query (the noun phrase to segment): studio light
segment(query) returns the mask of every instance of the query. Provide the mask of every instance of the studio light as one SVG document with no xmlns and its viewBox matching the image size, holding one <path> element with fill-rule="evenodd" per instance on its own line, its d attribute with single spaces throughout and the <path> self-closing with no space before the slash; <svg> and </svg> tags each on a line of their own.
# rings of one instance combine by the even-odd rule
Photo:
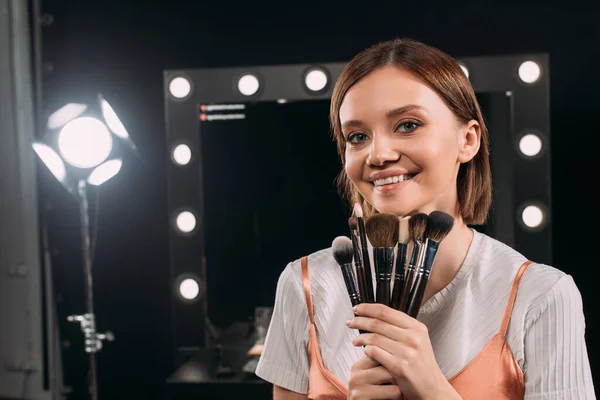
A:
<svg viewBox="0 0 600 400">
<path fill-rule="evenodd" d="M 183 77 L 175 77 L 170 81 L 169 86 L 169 90 L 172 96 L 178 99 L 182 99 L 188 96 L 191 92 L 191 84 L 189 80 Z"/>
<path fill-rule="evenodd" d="M 313 92 L 319 92 L 326 88 L 329 79 L 327 73 L 323 69 L 319 68 L 313 68 L 308 71 L 305 76 L 304 81 L 305 79 L 305 84 L 308 89 Z"/>
<path fill-rule="evenodd" d="M 103 341 L 111 341 L 115 339 L 111 332 L 97 333 L 93 302 L 93 286 L 90 227 L 88 196 L 88 185 L 99 186 L 118 174 L 123 164 L 122 160 L 126 155 L 127 151 L 131 151 L 138 156 L 136 147 L 131 140 L 127 131 L 108 102 L 99 94 L 91 104 L 69 103 L 50 115 L 46 125 L 47 131 L 42 141 L 33 143 L 32 146 L 39 158 L 52 174 L 77 201 L 79 206 L 80 229 L 85 291 L 85 312 L 80 315 L 70 315 L 68 321 L 78 323 L 84 335 L 84 351 L 89 354 L 90 368 L 90 393 L 93 399 L 98 397 L 95 354 L 101 350 Z"/>
<path fill-rule="evenodd" d="M 192 212 L 188 211 L 181 211 L 176 217 L 175 224 L 178 230 L 182 233 L 190 233 L 195 229 L 196 225 L 196 217 Z"/>
<path fill-rule="evenodd" d="M 182 166 L 187 165 L 191 161 L 192 155 L 191 149 L 188 145 L 184 144 L 179 144 L 173 149 L 172 154 L 173 161 L 178 165 Z"/>
<path fill-rule="evenodd" d="M 258 89 L 259 89 L 260 85 L 259 81 L 257 77 L 251 74 L 246 74 L 239 79 L 238 84 L 238 89 L 240 93 L 246 96 L 251 96 L 257 93 Z"/>
<path fill-rule="evenodd" d="M 518 73 L 519 77 L 524 83 L 531 84 L 537 81 L 541 75 L 541 68 L 539 64 L 533 61 L 525 61 L 519 66 Z"/>
<path fill-rule="evenodd" d="M 542 226 L 546 219 L 545 213 L 541 208 L 536 205 L 528 205 L 523 208 L 521 215 L 522 221 L 525 226 L 532 229 L 538 229 Z"/>
<path fill-rule="evenodd" d="M 533 157 L 537 155 L 541 152 L 543 144 L 541 139 L 538 135 L 531 133 L 523 135 L 519 141 L 519 149 L 523 155 L 529 157 Z"/>
</svg>

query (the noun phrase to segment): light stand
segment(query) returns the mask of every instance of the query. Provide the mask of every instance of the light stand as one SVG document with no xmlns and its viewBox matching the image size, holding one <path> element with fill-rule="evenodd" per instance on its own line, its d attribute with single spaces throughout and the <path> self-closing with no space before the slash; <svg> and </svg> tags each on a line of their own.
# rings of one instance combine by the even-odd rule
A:
<svg viewBox="0 0 600 400">
<path fill-rule="evenodd" d="M 87 182 L 84 180 L 79 180 L 77 186 L 77 191 L 79 203 L 79 210 L 81 226 L 81 241 L 86 297 L 86 313 L 82 315 L 73 315 L 66 318 L 71 322 L 79 322 L 83 333 L 84 333 L 85 349 L 89 356 L 90 369 L 89 384 L 89 391 L 91 400 L 98 400 L 98 390 L 95 353 L 102 349 L 102 340 L 114 341 L 114 335 L 109 331 L 103 334 L 96 333 L 95 317 L 93 303 L 93 282 L 91 252 L 90 225 L 89 220 L 89 209 L 87 195 Z"/>
<path fill-rule="evenodd" d="M 127 150 L 139 157 L 136 147 L 112 108 L 102 95 L 98 95 L 96 103 L 91 105 L 70 103 L 53 113 L 48 119 L 48 133 L 45 142 L 33 142 L 33 148 L 49 170 L 68 192 L 75 197 L 79 205 L 79 210 L 82 256 L 85 287 L 85 313 L 80 315 L 72 315 L 66 318 L 71 322 L 78 322 L 84 335 L 84 348 L 89 357 L 89 392 L 91 400 L 98 400 L 98 389 L 96 355 L 102 348 L 104 341 L 114 341 L 113 332 L 97 333 L 93 300 L 92 247 L 90 231 L 89 208 L 87 191 L 88 185 L 99 186 L 113 177 L 120 171 L 122 164 L 121 158 L 123 150 Z M 113 137 L 122 143 L 121 148 L 113 146 Z M 58 145 L 58 152 L 51 148 Z"/>
</svg>

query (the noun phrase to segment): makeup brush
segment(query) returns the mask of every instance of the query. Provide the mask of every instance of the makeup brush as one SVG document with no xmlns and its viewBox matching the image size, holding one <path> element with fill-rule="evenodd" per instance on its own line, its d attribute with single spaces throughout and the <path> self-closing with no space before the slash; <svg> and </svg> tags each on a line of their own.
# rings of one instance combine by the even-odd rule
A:
<svg viewBox="0 0 600 400">
<path fill-rule="evenodd" d="M 345 284 L 352 306 L 362 303 L 360 295 L 356 289 L 355 280 L 352 268 L 353 250 L 353 246 L 351 240 L 344 236 L 339 236 L 334 239 L 332 243 L 333 256 L 341 269 Z M 366 332 L 360 330 L 361 334 Z"/>
<path fill-rule="evenodd" d="M 414 318 L 418 315 L 430 275 L 437 253 L 440 243 L 444 240 L 451 230 L 454 224 L 454 218 L 450 215 L 444 212 L 438 211 L 433 211 L 429 216 L 426 229 L 424 235 L 425 241 L 424 245 L 426 249 L 422 264 L 419 269 L 415 283 L 411 291 L 407 309 L 407 314 Z"/>
<path fill-rule="evenodd" d="M 356 217 L 349 217 L 348 223 L 351 233 L 351 237 L 353 248 L 353 255 L 355 270 L 356 281 L 357 289 L 362 300 L 364 301 L 365 296 L 366 292 L 366 282 L 364 266 L 363 267 L 358 235 L 357 230 L 357 225 L 358 225 Z"/>
<path fill-rule="evenodd" d="M 399 233 L 396 257 L 394 281 L 391 298 L 390 307 L 398 309 L 404 286 L 405 280 L 405 273 L 408 250 L 409 236 L 409 218 L 402 218 L 399 223 Z"/>
<path fill-rule="evenodd" d="M 398 310 L 405 312 L 408 304 L 409 295 L 413 285 L 417 270 L 418 263 L 423 256 L 424 251 L 423 238 L 427 225 L 428 215 L 424 213 L 419 213 L 412 216 L 409 220 L 409 237 L 413 244 L 411 257 L 406 272 L 405 282 L 400 299 Z"/>
<path fill-rule="evenodd" d="M 353 249 L 351 240 L 344 236 L 339 236 L 334 239 L 332 243 L 333 257 L 341 268 L 345 283 L 352 306 L 360 304 L 361 300 L 360 296 L 356 288 L 354 275 L 352 267 L 353 253 Z"/>
<path fill-rule="evenodd" d="M 373 258 L 376 275 L 376 302 L 388 306 L 390 302 L 392 273 L 394 262 L 394 250 L 398 241 L 399 231 L 399 221 L 396 215 L 388 213 L 379 213 L 370 217 L 366 222 L 366 230 L 367 236 L 373 247 Z"/>
<path fill-rule="evenodd" d="M 363 217 L 363 211 L 361 206 L 359 203 L 355 203 L 353 210 L 357 220 L 357 225 L 362 258 L 361 257 L 365 279 L 365 292 L 362 298 L 363 302 L 370 303 L 374 303 L 374 298 L 373 283 L 371 269 L 370 258 L 368 250 L 365 228 L 365 223 Z"/>
</svg>

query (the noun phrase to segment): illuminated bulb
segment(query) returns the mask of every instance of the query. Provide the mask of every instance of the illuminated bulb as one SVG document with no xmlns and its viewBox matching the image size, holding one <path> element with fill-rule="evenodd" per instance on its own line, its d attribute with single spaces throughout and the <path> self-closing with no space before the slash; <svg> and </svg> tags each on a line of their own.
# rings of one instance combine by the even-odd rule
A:
<svg viewBox="0 0 600 400">
<path fill-rule="evenodd" d="M 539 136 L 534 134 L 526 134 L 520 139 L 519 144 L 519 148 L 522 153 L 526 156 L 530 157 L 535 156 L 541 152 L 542 146 L 542 142 Z"/>
<path fill-rule="evenodd" d="M 116 175 L 120 170 L 122 166 L 122 161 L 117 159 L 118 160 L 110 160 L 95 168 L 87 179 L 88 183 L 95 186 L 99 186 L 109 180 Z"/>
<path fill-rule="evenodd" d="M 88 107 L 84 104 L 70 103 L 62 107 L 58 110 L 51 114 L 48 119 L 47 127 L 52 130 L 59 128 L 66 124 L 68 122 L 78 117 L 85 112 Z"/>
<path fill-rule="evenodd" d="M 240 93 L 246 96 L 250 96 L 255 94 L 258 90 L 260 85 L 258 79 L 254 75 L 248 74 L 240 78 L 238 82 L 238 89 Z"/>
<path fill-rule="evenodd" d="M 111 131 L 121 138 L 126 139 L 130 136 L 129 135 L 126 129 L 117 116 L 113 109 L 108 102 L 104 98 L 100 98 L 102 113 L 107 124 Z"/>
<path fill-rule="evenodd" d="M 59 182 L 64 182 L 66 175 L 66 169 L 64 164 L 61 158 L 56 152 L 46 145 L 39 143 L 35 143 L 32 145 L 34 150 L 46 166 L 50 171 L 56 178 Z"/>
<path fill-rule="evenodd" d="M 172 157 L 176 164 L 181 165 L 187 165 L 191 160 L 192 153 L 190 147 L 184 144 L 180 144 L 175 147 L 172 153 Z"/>
<path fill-rule="evenodd" d="M 191 90 L 191 84 L 186 78 L 182 77 L 177 77 L 172 79 L 169 85 L 169 89 L 172 96 L 179 99 L 184 98 L 190 94 Z"/>
<path fill-rule="evenodd" d="M 313 69 L 306 75 L 305 79 L 305 83 L 308 89 L 315 92 L 321 91 L 327 84 L 328 78 L 326 73 L 320 69 Z"/>
<path fill-rule="evenodd" d="M 187 211 L 183 211 L 177 216 L 176 221 L 176 225 L 179 230 L 184 233 L 188 233 L 193 231 L 196 226 L 196 218 L 191 212 Z"/>
<path fill-rule="evenodd" d="M 188 300 L 192 300 L 196 298 L 200 292 L 200 288 L 198 283 L 195 279 L 187 278 L 182 281 L 179 286 L 179 292 L 182 297 Z"/>
<path fill-rule="evenodd" d="M 522 216 L 523 223 L 530 228 L 536 228 L 540 226 L 543 222 L 545 218 L 543 211 L 538 207 L 534 205 L 529 205 L 523 209 Z"/>
<path fill-rule="evenodd" d="M 518 70 L 518 74 L 521 80 L 526 83 L 533 83 L 538 80 L 541 74 L 541 68 L 536 62 L 532 61 L 525 61 L 520 65 Z"/>
<path fill-rule="evenodd" d="M 97 166 L 107 159 L 110 154 L 112 147 L 112 136 L 106 126 L 97 119 L 89 117 L 80 117 L 68 123 L 64 126 L 59 134 L 58 143 L 59 150 L 64 159 L 71 165 L 82 168 L 91 168 Z"/>
</svg>

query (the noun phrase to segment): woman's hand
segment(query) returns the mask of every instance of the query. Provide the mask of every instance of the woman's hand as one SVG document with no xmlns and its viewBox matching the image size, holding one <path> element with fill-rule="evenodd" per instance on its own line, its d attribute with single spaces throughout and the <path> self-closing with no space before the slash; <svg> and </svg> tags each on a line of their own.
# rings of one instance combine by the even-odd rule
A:
<svg viewBox="0 0 600 400">
<path fill-rule="evenodd" d="M 404 395 L 408 399 L 460 399 L 460 397 L 445 378 L 436 361 L 426 326 L 420 322 L 404 313 L 381 304 L 362 303 L 354 308 L 355 317 L 347 322 L 348 327 L 355 329 L 361 329 L 372 333 L 361 334 L 353 339 L 353 346 L 365 346 L 364 351 L 369 358 L 385 367 L 394 377 L 397 384 Z"/>
<path fill-rule="evenodd" d="M 365 355 L 352 366 L 350 379 L 348 385 L 348 400 L 355 400 L 380 399 L 391 399 L 389 400 L 401 399 L 401 395 L 399 387 L 395 383 L 395 378 L 387 369 L 369 357 Z M 390 385 L 382 385 L 387 383 L 393 383 Z"/>
</svg>

